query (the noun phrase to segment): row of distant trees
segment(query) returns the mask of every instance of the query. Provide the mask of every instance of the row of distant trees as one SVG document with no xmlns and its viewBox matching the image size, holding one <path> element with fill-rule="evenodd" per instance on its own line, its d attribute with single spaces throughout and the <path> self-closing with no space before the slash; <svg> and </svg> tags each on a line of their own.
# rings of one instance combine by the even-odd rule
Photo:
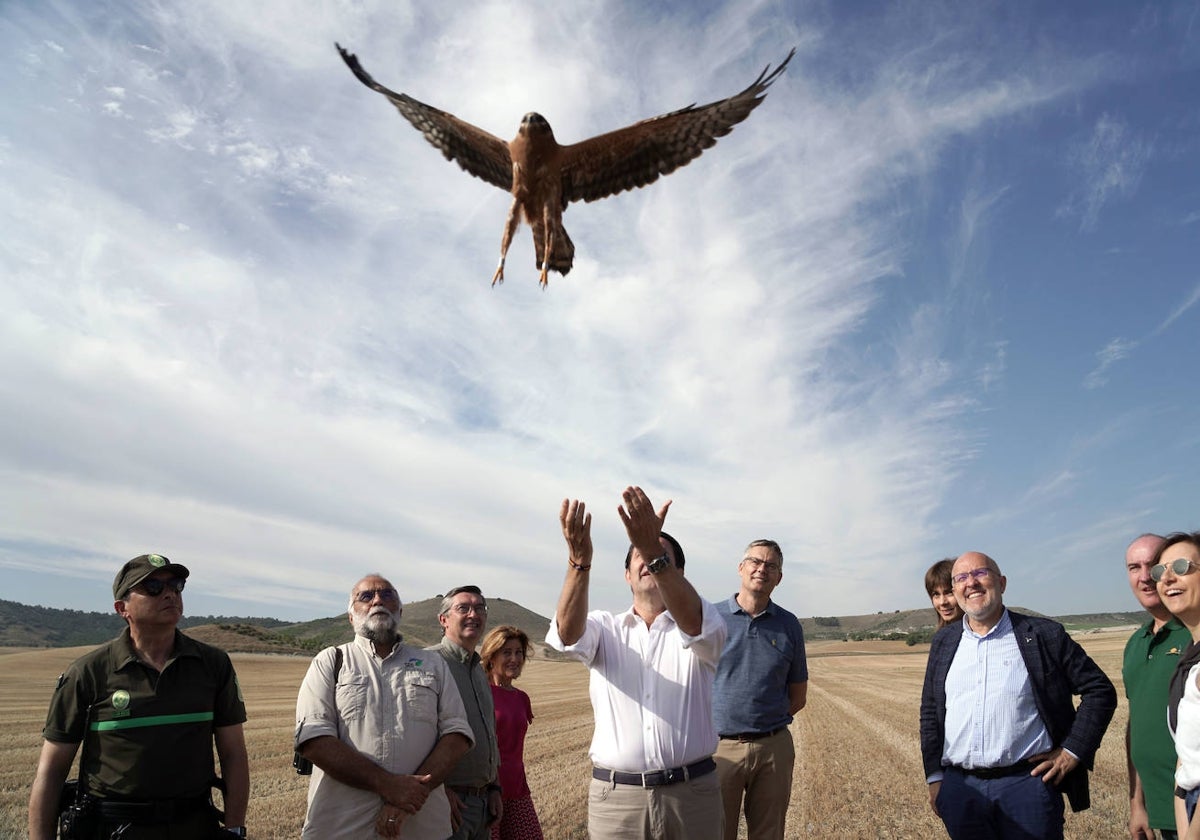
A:
<svg viewBox="0 0 1200 840">
<path fill-rule="evenodd" d="M 856 631 L 847 633 L 844 637 L 844 641 L 889 640 L 903 640 L 909 646 L 930 642 L 935 631 L 933 627 L 904 632 L 894 630 L 884 631 Z M 838 617 L 814 616 L 813 621 L 817 627 L 826 628 L 836 628 L 842 626 Z"/>
</svg>

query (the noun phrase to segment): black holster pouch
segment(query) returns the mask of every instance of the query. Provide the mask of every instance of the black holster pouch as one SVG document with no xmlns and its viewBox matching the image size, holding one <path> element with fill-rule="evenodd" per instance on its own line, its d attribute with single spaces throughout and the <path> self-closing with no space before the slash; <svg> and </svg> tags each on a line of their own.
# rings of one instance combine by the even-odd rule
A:
<svg viewBox="0 0 1200 840">
<path fill-rule="evenodd" d="M 59 819 L 59 839 L 64 840 L 93 840 L 99 827 L 97 810 L 95 801 L 80 789 L 79 779 L 64 782 L 58 805 Z"/>
</svg>

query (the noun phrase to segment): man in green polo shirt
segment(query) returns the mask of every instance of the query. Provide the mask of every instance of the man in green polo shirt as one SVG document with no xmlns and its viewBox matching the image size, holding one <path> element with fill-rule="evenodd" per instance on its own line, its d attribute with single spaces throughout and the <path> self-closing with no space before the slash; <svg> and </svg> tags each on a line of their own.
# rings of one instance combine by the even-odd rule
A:
<svg viewBox="0 0 1200 840">
<path fill-rule="evenodd" d="M 58 680 L 43 732 L 44 742 L 29 802 L 29 833 L 31 840 L 52 840 L 56 835 L 59 793 L 82 743 L 81 780 L 95 803 L 87 827 L 72 835 L 77 839 L 98 840 L 119 836 L 124 840 L 212 840 L 223 837 L 243 837 L 249 790 L 249 768 L 242 726 L 247 716 L 232 664 L 225 652 L 182 635 L 176 627 L 183 613 L 182 593 L 189 569 L 154 553 L 128 560 L 113 581 L 114 610 L 128 622 L 121 636 L 75 661 Z M 214 773 L 214 741 L 224 782 L 225 829 L 221 827 L 209 800 Z"/>
<path fill-rule="evenodd" d="M 1176 839 L 1174 808 L 1174 775 L 1176 756 L 1166 719 L 1169 682 L 1182 654 L 1191 642 L 1190 633 L 1162 604 L 1150 572 L 1154 556 L 1164 539 L 1158 535 L 1142 534 L 1126 550 L 1126 568 L 1131 589 L 1139 602 L 1151 615 L 1151 620 L 1134 632 L 1125 647 L 1122 673 L 1129 710 L 1125 742 L 1129 777 L 1130 813 L 1128 828 L 1132 840 L 1155 840 L 1155 830 L 1159 831 L 1163 840 Z"/>
</svg>

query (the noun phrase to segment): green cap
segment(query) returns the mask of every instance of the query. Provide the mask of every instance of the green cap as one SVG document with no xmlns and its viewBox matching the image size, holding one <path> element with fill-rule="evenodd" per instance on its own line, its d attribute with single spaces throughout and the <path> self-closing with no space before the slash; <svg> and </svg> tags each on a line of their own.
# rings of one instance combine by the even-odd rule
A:
<svg viewBox="0 0 1200 840">
<path fill-rule="evenodd" d="M 115 599 L 122 600 L 131 589 L 156 572 L 164 569 L 174 572 L 178 577 L 186 579 L 190 572 L 185 566 L 171 562 L 164 556 L 156 554 L 145 554 L 134 558 L 125 563 L 114 579 L 113 586 L 113 595 Z"/>
</svg>

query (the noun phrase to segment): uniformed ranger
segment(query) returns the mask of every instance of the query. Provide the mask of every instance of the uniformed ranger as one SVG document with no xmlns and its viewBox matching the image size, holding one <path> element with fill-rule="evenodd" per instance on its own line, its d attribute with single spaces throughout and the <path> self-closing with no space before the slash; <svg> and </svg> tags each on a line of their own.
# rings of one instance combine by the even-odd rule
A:
<svg viewBox="0 0 1200 840">
<path fill-rule="evenodd" d="M 43 731 L 44 741 L 29 801 L 29 833 L 31 840 L 52 840 L 56 835 L 60 793 L 77 751 L 83 743 L 80 780 L 94 804 L 82 810 L 72 836 L 89 840 L 161 840 L 208 840 L 225 837 L 246 837 L 244 825 L 249 793 L 249 768 L 243 732 L 246 710 L 231 661 L 223 651 L 189 638 L 176 630 L 183 611 L 182 593 L 190 570 L 159 555 L 149 553 L 126 562 L 113 583 L 114 609 L 129 625 L 119 637 L 75 661 L 59 679 Z M 209 799 L 214 778 L 214 741 L 225 789 L 223 800 L 226 828 L 222 828 Z"/>
</svg>

